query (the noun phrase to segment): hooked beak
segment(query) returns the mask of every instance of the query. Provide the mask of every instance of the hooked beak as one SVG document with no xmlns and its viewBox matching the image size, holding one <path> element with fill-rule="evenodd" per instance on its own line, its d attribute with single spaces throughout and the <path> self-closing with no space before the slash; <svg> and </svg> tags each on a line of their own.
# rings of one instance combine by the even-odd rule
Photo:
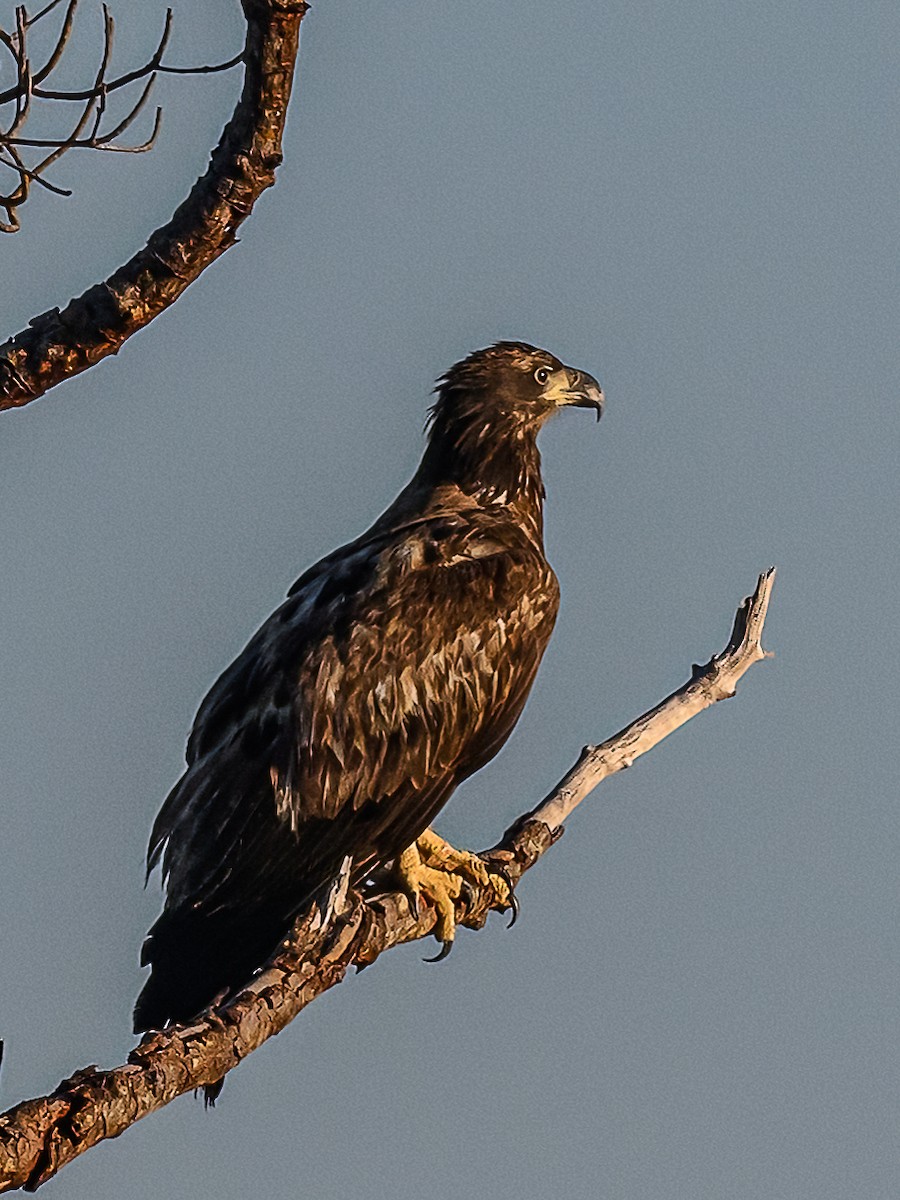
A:
<svg viewBox="0 0 900 1200">
<path fill-rule="evenodd" d="M 545 398 L 560 406 L 567 406 L 591 408 L 596 411 L 598 422 L 602 414 L 605 398 L 599 384 L 591 375 L 570 367 L 563 367 L 552 375 L 543 394 Z"/>
</svg>

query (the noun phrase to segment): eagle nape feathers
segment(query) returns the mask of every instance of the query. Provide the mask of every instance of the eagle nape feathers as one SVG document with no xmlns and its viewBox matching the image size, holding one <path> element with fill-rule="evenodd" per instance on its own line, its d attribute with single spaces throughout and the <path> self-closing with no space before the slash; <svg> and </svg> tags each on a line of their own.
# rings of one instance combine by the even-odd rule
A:
<svg viewBox="0 0 900 1200">
<path fill-rule="evenodd" d="M 523 342 L 500 342 L 457 363 L 438 383 L 423 458 L 411 481 L 369 530 L 307 570 L 203 699 L 188 741 L 185 771 L 163 805 L 151 832 L 147 873 L 160 863 L 166 885 L 165 908 L 145 940 L 141 961 L 152 969 L 134 1009 L 137 1032 L 183 1021 L 240 989 L 269 958 L 297 915 L 323 894 L 350 856 L 350 885 L 361 885 L 378 867 L 403 863 L 459 783 L 489 761 L 505 743 L 522 711 L 555 622 L 560 590 L 543 548 L 543 488 L 536 437 L 547 417 L 565 405 L 602 410 L 603 394 L 594 378 Z M 434 841 L 419 859 L 434 875 Z M 445 943 L 452 939 L 452 905 L 441 929 Z M 418 874 L 407 886 L 432 895 Z M 454 872 L 463 858 L 448 859 Z"/>
</svg>

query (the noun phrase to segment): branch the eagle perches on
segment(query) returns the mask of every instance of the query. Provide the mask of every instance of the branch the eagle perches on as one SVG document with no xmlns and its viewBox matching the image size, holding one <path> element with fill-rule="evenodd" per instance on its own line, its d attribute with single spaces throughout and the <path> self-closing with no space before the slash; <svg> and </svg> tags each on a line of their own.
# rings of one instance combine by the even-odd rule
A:
<svg viewBox="0 0 900 1200">
<path fill-rule="evenodd" d="M 349 967 L 364 968 L 392 946 L 429 936 L 436 919 L 430 906 L 413 915 L 406 895 L 395 892 L 342 894 L 338 888 L 328 922 L 315 909 L 299 922 L 268 964 L 235 999 L 220 1008 L 200 1015 L 193 1024 L 173 1026 L 147 1036 L 129 1055 L 127 1064 L 106 1072 L 89 1066 L 63 1081 L 50 1095 L 23 1102 L 0 1117 L 0 1191 L 35 1190 L 73 1159 L 104 1138 L 118 1136 L 133 1123 L 187 1091 L 215 1083 L 256 1048 L 283 1029 L 311 1001 L 343 979 Z M 734 695 L 737 682 L 752 665 L 768 656 L 760 642 L 776 571 L 773 567 L 760 576 L 754 594 L 739 605 L 728 644 L 704 666 L 694 666 L 690 681 L 602 745 L 586 747 L 575 765 L 540 805 L 523 815 L 484 858 L 515 884 L 563 833 L 563 822 L 603 779 L 627 767 L 688 720 L 716 702 Z M 457 922 L 472 928 L 483 927 L 489 911 L 504 906 L 489 884 L 472 887 L 457 903 Z"/>
</svg>

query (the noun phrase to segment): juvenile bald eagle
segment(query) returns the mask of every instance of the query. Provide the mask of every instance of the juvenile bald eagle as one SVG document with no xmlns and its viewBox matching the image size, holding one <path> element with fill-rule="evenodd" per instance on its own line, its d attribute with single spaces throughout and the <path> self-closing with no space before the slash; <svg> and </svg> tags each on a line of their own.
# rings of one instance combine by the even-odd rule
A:
<svg viewBox="0 0 900 1200">
<path fill-rule="evenodd" d="M 504 342 L 468 356 L 439 381 L 424 458 L 410 483 L 368 531 L 306 571 L 201 703 L 187 746 L 187 767 L 158 814 L 149 843 L 148 872 L 161 861 L 167 889 L 164 911 L 148 933 L 141 960 L 153 968 L 134 1009 L 137 1032 L 184 1020 L 247 982 L 273 951 L 296 915 L 326 888 L 350 856 L 350 883 L 360 884 L 380 865 L 393 864 L 411 895 L 427 894 L 439 912 L 437 936 L 449 946 L 460 874 L 484 877 L 482 861 L 444 844 L 427 828 L 459 783 L 489 761 L 505 742 L 522 711 L 559 608 L 557 580 L 544 555 L 542 529 L 543 488 L 536 437 L 547 416 L 563 405 L 602 409 L 602 391 L 590 376 L 527 344 Z"/>
</svg>

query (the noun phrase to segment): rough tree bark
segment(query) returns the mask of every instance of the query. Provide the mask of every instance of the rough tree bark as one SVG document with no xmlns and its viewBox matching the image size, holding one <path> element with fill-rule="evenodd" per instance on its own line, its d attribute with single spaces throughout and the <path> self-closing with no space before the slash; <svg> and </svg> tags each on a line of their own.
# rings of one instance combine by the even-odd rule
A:
<svg viewBox="0 0 900 1200">
<path fill-rule="evenodd" d="M 242 95 L 212 157 L 210 165 L 168 223 L 155 232 L 144 249 L 102 283 L 98 283 L 61 310 L 55 308 L 33 319 L 27 328 L 0 346 L 0 411 L 28 404 L 57 384 L 117 352 L 126 340 L 177 300 L 190 283 L 235 242 L 237 229 L 246 218 L 261 192 L 274 183 L 275 170 L 282 160 L 281 142 L 297 57 L 300 25 L 308 6 L 303 0 L 241 0 L 248 27 L 244 55 L 245 73 Z"/>
<path fill-rule="evenodd" d="M 411 913 L 406 897 L 399 893 L 335 894 L 334 914 L 327 923 L 314 911 L 301 920 L 263 971 L 227 1006 L 200 1015 L 192 1025 L 174 1026 L 150 1035 L 130 1053 L 127 1064 L 106 1072 L 89 1066 L 63 1081 L 50 1095 L 23 1102 L 0 1117 L 0 1191 L 35 1190 L 70 1161 L 104 1138 L 117 1136 L 137 1120 L 189 1090 L 214 1083 L 262 1043 L 279 1032 L 317 996 L 341 981 L 351 965 L 361 970 L 392 946 L 428 936 L 435 924 L 435 913 L 425 906 L 417 917 Z M 515 883 L 562 834 L 565 819 L 604 778 L 623 769 L 703 709 L 735 694 L 736 684 L 749 667 L 767 656 L 760 643 L 775 572 L 772 568 L 760 577 L 754 594 L 738 607 L 728 645 L 704 666 L 695 666 L 689 682 L 602 745 L 586 747 L 577 763 L 544 801 L 517 821 L 485 859 Z M 474 929 L 483 926 L 491 909 L 504 907 L 490 886 L 473 888 L 457 903 L 457 921 Z"/>
</svg>

